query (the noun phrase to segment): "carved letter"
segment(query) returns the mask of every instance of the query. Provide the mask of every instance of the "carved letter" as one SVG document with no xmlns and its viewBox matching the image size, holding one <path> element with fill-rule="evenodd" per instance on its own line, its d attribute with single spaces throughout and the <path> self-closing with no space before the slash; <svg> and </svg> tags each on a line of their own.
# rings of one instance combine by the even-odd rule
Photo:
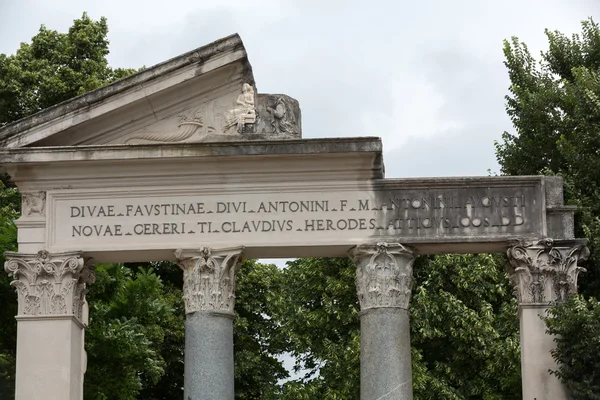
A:
<svg viewBox="0 0 600 400">
<path fill-rule="evenodd" d="M 414 256 L 411 250 L 399 244 L 380 243 L 375 245 L 360 245 L 351 250 L 351 257 L 357 266 L 356 285 L 359 299 L 362 310 L 383 307 L 391 307 L 408 309 L 410 301 L 413 276 L 412 275 L 412 265 L 414 261 Z"/>
</svg>

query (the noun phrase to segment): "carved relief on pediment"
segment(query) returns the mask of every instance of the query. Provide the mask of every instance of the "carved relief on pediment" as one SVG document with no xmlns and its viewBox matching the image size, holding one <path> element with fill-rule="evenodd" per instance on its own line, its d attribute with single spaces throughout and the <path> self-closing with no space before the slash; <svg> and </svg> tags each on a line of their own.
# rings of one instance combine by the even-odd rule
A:
<svg viewBox="0 0 600 400">
<path fill-rule="evenodd" d="M 210 101 L 190 109 L 181 112 L 174 116 L 162 120 L 154 124 L 136 131 L 119 140 L 127 144 L 173 143 L 190 142 L 198 142 L 203 141 L 212 136 L 222 134 L 220 135 L 232 134 L 231 129 L 227 129 L 228 124 L 227 113 L 229 108 L 234 108 L 230 96 Z"/>
<path fill-rule="evenodd" d="M 285 95 L 256 94 L 254 88 L 248 84 L 244 84 L 240 93 L 231 93 L 201 104 L 119 138 L 111 143 L 121 143 L 134 145 L 160 143 L 182 143 L 282 139 L 290 139 L 301 138 L 301 122 L 300 109 L 297 101 Z"/>
</svg>

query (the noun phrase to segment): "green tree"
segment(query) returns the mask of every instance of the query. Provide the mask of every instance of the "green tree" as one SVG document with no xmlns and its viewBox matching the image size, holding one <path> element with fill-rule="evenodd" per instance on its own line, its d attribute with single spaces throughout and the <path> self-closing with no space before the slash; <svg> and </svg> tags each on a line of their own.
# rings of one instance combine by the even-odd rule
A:
<svg viewBox="0 0 600 400">
<path fill-rule="evenodd" d="M 505 64 L 511 81 L 510 94 L 506 96 L 506 110 L 514 125 L 515 133 L 504 132 L 502 142 L 496 143 L 497 157 L 502 173 L 508 175 L 533 175 L 537 174 L 560 175 L 564 178 L 566 191 L 565 195 L 567 204 L 577 205 L 576 236 L 590 239 L 592 265 L 582 283 L 583 293 L 595 295 L 600 294 L 600 274 L 595 265 L 600 247 L 600 204 L 597 200 L 600 193 L 600 157 L 597 152 L 600 147 L 600 138 L 597 133 L 600 121 L 600 80 L 599 76 L 600 58 L 600 29 L 592 19 L 582 22 L 582 34 L 574 34 L 571 39 L 559 32 L 546 31 L 550 49 L 541 53 L 541 61 L 537 62 L 524 44 L 515 37 L 504 43 Z"/>
<path fill-rule="evenodd" d="M 411 336 L 413 360 L 413 383 L 416 399 L 520 399 L 519 345 L 516 301 L 512 294 L 512 288 L 503 269 L 503 258 L 486 255 L 452 255 L 454 256 L 420 257 L 414 268 L 415 279 L 411 304 Z M 354 287 L 355 267 L 348 259 L 304 259 L 291 262 L 284 272 L 285 294 L 280 300 L 281 333 L 289 340 L 288 349 L 298 359 L 297 372 L 303 369 L 304 375 L 299 379 L 286 383 L 283 388 L 283 399 L 359 399 L 359 306 Z"/>
<path fill-rule="evenodd" d="M 415 285 L 411 302 L 411 342 L 418 356 L 414 360 L 415 397 L 422 399 L 482 399 L 491 400 L 521 399 L 520 354 L 516 298 L 504 268 L 505 258 L 495 255 L 445 255 L 420 259 L 415 268 Z"/>
<path fill-rule="evenodd" d="M 183 338 L 182 313 L 180 308 L 181 298 L 167 288 L 154 271 L 141 268 L 134 274 L 132 270 L 119 264 L 96 266 L 96 283 L 90 286 L 87 298 L 90 308 L 90 324 L 86 334 L 86 346 L 88 357 L 88 369 L 84 383 L 85 397 L 94 400 L 117 399 L 134 400 L 146 385 L 157 383 L 164 374 L 166 363 L 161 351 L 167 335 L 174 335 Z"/>
<path fill-rule="evenodd" d="M 183 278 L 180 268 L 175 264 L 168 262 L 153 262 L 151 263 L 129 263 L 124 265 L 134 272 L 150 268 L 159 276 L 169 296 L 176 300 L 172 304 L 175 309 L 175 313 L 168 328 L 164 330 L 164 336 L 159 353 L 164 362 L 164 372 L 158 380 L 146 380 L 137 398 L 147 400 L 167 400 L 183 397 L 183 378 L 184 368 L 183 357 L 185 333 L 185 314 L 184 305 L 182 301 L 183 295 L 182 289 L 183 285 Z"/>
<path fill-rule="evenodd" d="M 135 72 L 130 69 L 114 69 L 109 67 L 106 57 L 109 52 L 107 36 L 108 26 L 105 17 L 95 22 L 84 13 L 80 19 L 75 20 L 67 33 L 60 33 L 42 26 L 38 34 L 33 37 L 30 43 L 22 43 L 15 55 L 0 54 L 0 126 L 6 124 L 107 84 Z"/>
<path fill-rule="evenodd" d="M 274 399 L 278 391 L 278 381 L 288 377 L 288 373 L 277 356 L 284 350 L 284 342 L 279 334 L 280 328 L 278 322 L 274 317 L 275 313 L 274 306 L 280 302 L 280 295 L 283 282 L 280 270 L 274 265 L 257 263 L 256 261 L 246 260 L 241 265 L 237 274 L 234 332 L 235 380 L 236 400 L 267 400 Z"/>
<path fill-rule="evenodd" d="M 565 199 L 568 204 L 577 206 L 575 230 L 576 236 L 588 238 L 591 256 L 586 266 L 588 272 L 580 280 L 580 292 L 584 295 L 552 310 L 547 322 L 550 332 L 562 335 L 562 339 L 557 339 L 558 348 L 554 354 L 559 362 L 559 370 L 554 372 L 572 389 L 575 399 L 599 399 L 600 378 L 596 367 L 600 359 L 600 343 L 597 339 L 597 300 L 600 296 L 600 204 L 600 135 L 600 27 L 591 19 L 582 22 L 582 32 L 569 37 L 557 31 L 546 30 L 549 49 L 541 53 L 539 63 L 530 53 L 526 45 L 515 38 L 504 42 L 505 63 L 511 80 L 510 93 L 506 97 L 506 109 L 514 127 L 514 133 L 504 132 L 502 142 L 496 143 L 497 157 L 503 173 L 508 175 L 527 174 L 561 175 L 565 182 Z M 594 332 L 595 338 L 589 341 L 581 337 L 580 332 L 585 335 Z"/>
<path fill-rule="evenodd" d="M 561 380 L 568 383 L 575 399 L 600 400 L 600 358 L 598 354 L 600 338 L 600 302 L 595 298 L 586 299 L 579 295 L 571 297 L 567 302 L 557 305 L 550 310 L 550 314 L 546 321 L 549 333 L 557 335 L 556 348 L 553 352 L 553 356 L 562 362 L 561 368 L 554 372 Z"/>
<path fill-rule="evenodd" d="M 15 290 L 10 284 L 11 279 L 4 272 L 0 271 L 0 308 L 0 398 L 12 398 L 14 394 L 14 388 L 16 345 L 16 322 L 14 318 L 17 313 L 17 307 Z M 0 181 L 0 266 L 4 266 L 4 251 L 17 251 L 17 229 L 13 222 L 20 213 L 21 197 L 16 188 L 10 182 L 7 177 L 1 176 Z"/>
<path fill-rule="evenodd" d="M 348 259 L 322 258 L 324 259 L 301 259 L 288 263 L 288 267 L 283 271 L 283 291 L 276 308 L 276 318 L 280 323 L 282 328 L 280 332 L 286 342 L 286 350 L 298 360 L 295 370 L 297 374 L 302 372 L 303 378 L 284 384 L 282 399 L 359 399 L 359 336 L 358 301 L 354 286 L 355 268 Z"/>
<path fill-rule="evenodd" d="M 282 351 L 282 345 L 278 340 L 276 321 L 270 317 L 273 313 L 270 307 L 277 302 L 281 282 L 280 273 L 276 266 L 258 263 L 251 260 L 246 260 L 240 265 L 237 275 L 234 329 L 235 374 L 236 400 L 269 400 L 276 394 L 278 381 L 289 376 L 276 356 Z M 143 264 L 127 264 L 133 271 L 152 266 L 170 292 L 177 300 L 177 318 L 170 322 L 170 328 L 164 331 L 164 339 L 161 346 L 160 355 L 165 361 L 164 374 L 158 381 L 145 383 L 138 398 L 148 400 L 168 400 L 182 397 L 184 366 L 183 354 L 184 348 L 184 313 L 181 289 L 183 285 L 182 273 L 177 265 L 167 262 Z"/>
</svg>

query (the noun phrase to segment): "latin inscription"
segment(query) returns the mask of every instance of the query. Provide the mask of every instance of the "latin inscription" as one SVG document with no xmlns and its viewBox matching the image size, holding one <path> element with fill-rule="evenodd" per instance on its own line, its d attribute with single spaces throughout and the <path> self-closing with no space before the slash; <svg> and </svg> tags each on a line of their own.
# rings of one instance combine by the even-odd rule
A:
<svg viewBox="0 0 600 400">
<path fill-rule="evenodd" d="M 407 196 L 393 191 L 369 196 L 307 200 L 283 200 L 273 199 L 277 195 L 265 195 L 269 200 L 252 199 L 239 201 L 215 201 L 200 199 L 196 201 L 164 201 L 136 200 L 70 201 L 65 215 L 65 208 L 61 206 L 62 216 L 68 218 L 69 234 L 71 238 L 125 237 L 132 236 L 182 236 L 195 235 L 272 233 L 277 234 L 295 232 L 309 235 L 315 232 L 336 232 L 359 231 L 367 232 L 371 236 L 387 236 L 391 235 L 410 236 L 497 233 L 516 229 L 527 224 L 530 210 L 535 203 L 524 193 L 513 193 L 506 195 L 495 193 L 477 196 L 452 193 L 429 194 L 425 196 Z"/>
</svg>

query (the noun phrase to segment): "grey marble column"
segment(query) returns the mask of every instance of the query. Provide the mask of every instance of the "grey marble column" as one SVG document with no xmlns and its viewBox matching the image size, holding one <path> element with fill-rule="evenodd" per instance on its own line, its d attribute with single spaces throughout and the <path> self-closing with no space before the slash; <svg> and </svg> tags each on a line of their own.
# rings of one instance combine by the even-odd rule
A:
<svg viewBox="0 0 600 400">
<path fill-rule="evenodd" d="M 548 370 L 557 370 L 557 365 L 550 353 L 554 346 L 553 336 L 547 334 L 545 324 L 541 317 L 545 316 L 552 302 L 563 301 L 571 294 L 577 292 L 577 279 L 579 272 L 584 269 L 577 265 L 590 255 L 585 240 L 559 240 L 545 239 L 536 241 L 522 242 L 508 249 L 509 272 L 519 303 L 521 362 L 523 389 L 523 399 L 563 400 L 571 398 L 567 388 Z"/>
<path fill-rule="evenodd" d="M 413 398 L 409 311 L 412 283 L 412 266 L 414 259 L 412 250 L 399 244 L 380 243 L 375 245 L 361 245 L 351 249 L 351 256 L 357 267 L 356 285 L 361 308 L 360 316 L 361 320 L 361 385 L 360 396 L 361 400 L 408 400 Z"/>
<path fill-rule="evenodd" d="M 175 254 L 184 274 L 184 285 L 183 289 L 186 314 L 185 350 L 184 359 L 184 400 L 234 400 L 233 312 L 235 299 L 235 283 L 237 266 L 241 259 L 243 248 L 216 250 L 204 248 L 196 251 L 177 250 Z"/>
</svg>

